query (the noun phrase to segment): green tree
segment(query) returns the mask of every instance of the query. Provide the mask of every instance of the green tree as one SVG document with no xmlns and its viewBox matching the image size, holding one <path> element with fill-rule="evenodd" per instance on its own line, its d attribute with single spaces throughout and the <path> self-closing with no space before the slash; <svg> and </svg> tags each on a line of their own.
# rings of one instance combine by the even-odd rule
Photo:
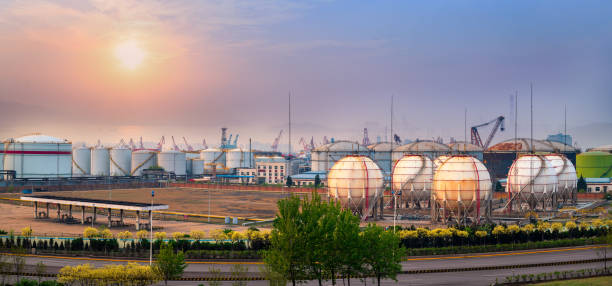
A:
<svg viewBox="0 0 612 286">
<path fill-rule="evenodd" d="M 271 247 L 263 253 L 264 262 L 270 267 L 271 271 L 278 273 L 292 281 L 292 285 L 295 286 L 297 281 L 303 280 L 305 276 L 303 264 L 303 257 L 305 250 L 304 243 L 304 239 L 302 235 L 300 207 L 301 201 L 299 197 L 293 195 L 277 202 L 278 212 L 273 224 L 273 229 L 270 236 Z"/>
<path fill-rule="evenodd" d="M 343 210 L 338 217 L 338 220 L 334 234 L 334 243 L 342 259 L 340 272 L 347 280 L 349 286 L 351 277 L 357 277 L 362 272 L 363 260 L 363 251 L 365 247 L 363 240 L 360 234 L 359 218 L 351 213 L 350 210 Z"/>
<path fill-rule="evenodd" d="M 304 238 L 304 242 L 303 246 L 306 250 L 303 257 L 305 266 L 310 277 L 318 280 L 320 286 L 324 277 L 324 262 L 326 258 L 328 250 L 331 246 L 332 240 L 329 233 L 333 233 L 335 226 L 335 218 L 330 214 L 331 210 L 328 203 L 322 202 L 321 198 L 317 193 L 313 192 L 309 199 L 302 200 L 301 215 L 301 224 L 302 234 Z"/>
<path fill-rule="evenodd" d="M 173 248 L 167 244 L 161 245 L 160 253 L 156 257 L 155 266 L 155 270 L 158 274 L 164 281 L 166 286 L 168 281 L 169 280 L 179 278 L 181 277 L 187 265 L 186 266 L 184 255 L 182 251 L 178 251 L 177 253 L 174 253 Z"/>
<path fill-rule="evenodd" d="M 314 183 L 315 188 L 319 187 L 321 183 L 320 177 L 318 174 L 315 176 Z"/>
<path fill-rule="evenodd" d="M 577 182 L 577 190 L 580 192 L 586 192 L 587 188 L 587 184 L 585 180 L 582 175 L 581 175 Z"/>
<path fill-rule="evenodd" d="M 364 245 L 368 246 L 363 248 L 364 253 L 363 258 L 367 268 L 365 269 L 366 274 L 373 275 L 375 276 L 379 286 L 381 278 L 390 278 L 396 280 L 396 276 L 401 269 L 401 259 L 406 252 L 400 245 L 399 237 L 391 231 L 386 231 L 381 227 L 371 224 L 369 224 L 363 232 L 362 236 Z"/>
<path fill-rule="evenodd" d="M 288 176 L 286 180 L 286 186 L 289 187 L 293 186 L 293 181 L 291 177 L 292 176 Z"/>
</svg>

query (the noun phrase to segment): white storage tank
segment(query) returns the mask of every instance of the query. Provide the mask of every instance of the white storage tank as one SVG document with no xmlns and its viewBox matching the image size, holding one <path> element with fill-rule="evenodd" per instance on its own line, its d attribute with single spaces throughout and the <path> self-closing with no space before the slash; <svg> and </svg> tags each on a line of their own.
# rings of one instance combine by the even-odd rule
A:
<svg viewBox="0 0 612 286">
<path fill-rule="evenodd" d="M 452 211 L 457 217 L 476 209 L 479 216 L 480 206 L 485 206 L 484 202 L 490 198 L 492 190 L 492 184 L 488 170 L 483 163 L 474 157 L 463 155 L 456 155 L 449 158 L 442 163 L 435 172 L 433 180 L 433 195 L 438 207 Z"/>
<path fill-rule="evenodd" d="M 218 149 L 214 148 L 211 148 L 203 150 L 200 153 L 200 158 L 202 159 L 204 163 L 204 167 L 206 171 L 212 171 L 213 169 L 213 165 L 211 164 L 215 164 L 218 166 L 217 169 L 218 170 L 224 166 L 225 166 L 225 158 L 222 151 Z"/>
<path fill-rule="evenodd" d="M 423 155 L 405 155 L 394 165 L 391 177 L 391 185 L 394 192 L 401 192 L 402 201 L 413 202 L 415 206 L 420 206 L 419 202 L 429 200 L 433 179 L 433 162 L 427 157 Z"/>
<path fill-rule="evenodd" d="M 131 162 L 132 152 L 128 145 L 127 146 L 122 140 L 117 146 L 113 147 L 110 151 L 110 176 L 129 176 L 131 173 Z"/>
<path fill-rule="evenodd" d="M 15 170 L 17 178 L 40 178 L 63 177 L 70 177 L 72 174 L 71 168 L 72 164 L 72 144 L 67 140 L 40 134 L 35 134 L 13 139 L 8 139 L 3 142 L 3 147 L 4 151 L 3 162 L 4 170 Z"/>
<path fill-rule="evenodd" d="M 204 174 L 204 160 L 200 159 L 193 159 L 192 164 L 192 175 L 195 176 L 199 176 Z"/>
<path fill-rule="evenodd" d="M 392 152 L 394 148 L 398 146 L 398 145 L 387 142 L 382 142 L 380 143 L 376 143 L 368 146 L 370 153 L 370 158 L 372 158 L 386 174 L 391 173 L 393 164 L 392 159 Z"/>
<path fill-rule="evenodd" d="M 571 197 L 572 192 L 576 189 L 577 185 L 577 176 L 575 168 L 571 161 L 565 156 L 561 154 L 549 154 L 544 156 L 550 161 L 552 166 L 555 170 L 557 177 L 558 182 L 557 191 L 561 197 L 566 199 Z"/>
<path fill-rule="evenodd" d="M 438 156 L 433 162 L 435 170 L 437 170 L 439 166 L 441 166 L 444 162 L 450 158 L 452 157 L 448 155 L 440 155 L 442 156 Z"/>
<path fill-rule="evenodd" d="M 254 160 L 252 153 L 243 150 L 239 148 L 235 148 L 227 151 L 226 156 L 226 168 L 230 169 L 239 168 L 251 168 L 252 166 L 251 162 L 255 161 Z"/>
<path fill-rule="evenodd" d="M 383 195 L 383 174 L 381 169 L 373 160 L 366 156 L 360 155 L 349 155 L 337 161 L 330 170 L 327 177 L 328 187 L 328 196 L 340 202 L 343 207 L 350 209 L 363 215 L 367 215 L 367 211 L 371 209 L 375 204 L 376 200 Z"/>
<path fill-rule="evenodd" d="M 186 170 L 186 174 L 191 176 L 192 174 L 193 163 L 193 159 L 189 158 L 186 158 Z M 186 157 L 188 156 L 188 153 L 186 153 Z"/>
<path fill-rule="evenodd" d="M 158 162 L 158 166 L 162 167 L 165 171 L 170 172 L 174 172 L 178 176 L 182 176 L 186 175 L 186 158 L 185 153 L 178 151 L 168 149 L 164 150 L 157 155 Z"/>
<path fill-rule="evenodd" d="M 94 176 L 110 176 L 110 154 L 108 149 L 101 145 L 98 145 L 91 149 L 91 174 Z"/>
<path fill-rule="evenodd" d="M 313 171 L 329 171 L 332 166 L 339 160 L 349 155 L 369 155 L 370 153 L 367 147 L 363 146 L 356 142 L 340 140 L 321 146 L 320 146 L 311 151 L 311 155 L 314 159 L 311 160 Z"/>
<path fill-rule="evenodd" d="M 532 154 L 520 156 L 511 166 L 508 175 L 506 190 L 514 196 L 519 195 L 522 200 L 529 202 L 539 201 L 549 197 L 556 192 L 558 185 L 558 181 L 556 172 L 550 161 L 544 156 Z M 532 209 L 535 206 L 531 205 Z"/>
<path fill-rule="evenodd" d="M 157 164 L 157 152 L 150 150 L 140 150 L 132 152 L 132 159 L 131 176 L 140 176 L 143 170 L 147 169 Z"/>
<path fill-rule="evenodd" d="M 83 145 L 73 149 L 72 162 L 72 176 L 87 176 L 91 174 L 91 149 L 84 144 Z"/>
</svg>

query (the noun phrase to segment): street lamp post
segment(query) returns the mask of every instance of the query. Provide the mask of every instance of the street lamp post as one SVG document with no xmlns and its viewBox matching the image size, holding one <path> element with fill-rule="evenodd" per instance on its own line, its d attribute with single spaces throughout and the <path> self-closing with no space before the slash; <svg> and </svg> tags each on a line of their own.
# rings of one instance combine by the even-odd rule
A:
<svg viewBox="0 0 612 286">
<path fill-rule="evenodd" d="M 154 191 L 153 189 L 151 192 L 151 200 L 150 219 L 150 242 L 149 240 L 150 246 L 150 265 L 152 265 L 152 261 L 153 237 L 153 228 L 152 223 L 153 209 Z"/>
</svg>

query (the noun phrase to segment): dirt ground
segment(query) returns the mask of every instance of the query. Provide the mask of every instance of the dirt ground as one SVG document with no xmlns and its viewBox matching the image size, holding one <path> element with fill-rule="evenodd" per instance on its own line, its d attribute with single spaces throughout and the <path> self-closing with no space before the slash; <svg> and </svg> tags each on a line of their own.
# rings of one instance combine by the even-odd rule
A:
<svg viewBox="0 0 612 286">
<path fill-rule="evenodd" d="M 14 230 L 16 234 L 20 234 L 23 227 L 30 226 L 36 236 L 45 236 L 49 235 L 56 236 L 69 236 L 67 237 L 82 235 L 84 228 L 92 225 L 72 224 L 58 223 L 55 218 L 56 214 L 53 208 L 50 211 L 50 218 L 46 219 L 35 219 L 34 216 L 33 208 L 29 206 L 23 206 L 8 204 L 0 204 L 1 223 L 0 229 L 7 231 Z M 182 232 L 187 233 L 193 230 L 201 230 L 207 233 L 212 229 L 230 228 L 238 231 L 242 231 L 249 228 L 239 225 L 226 225 L 191 222 L 164 220 L 154 220 L 153 224 L 155 228 L 154 232 L 162 231 L 167 233 L 169 237 L 174 232 Z M 126 223 L 131 224 L 131 226 L 110 228 L 113 233 L 128 230 L 134 234 L 136 231 L 134 226 L 137 218 L 125 218 Z M 106 216 L 98 214 L 95 227 L 106 226 L 107 218 Z M 74 216 L 80 218 L 80 212 L 75 212 Z M 86 212 L 86 216 L 92 215 Z M 161 227 L 161 229 L 156 228 Z"/>
<path fill-rule="evenodd" d="M 165 204 L 169 206 L 168 212 L 175 212 L 199 214 L 208 214 L 208 205 L 210 193 L 210 214 L 218 216 L 225 216 L 266 219 L 274 217 L 277 211 L 276 202 L 287 194 L 272 192 L 217 190 L 195 189 L 185 188 L 165 188 L 163 189 L 155 189 L 155 203 Z M 89 225 L 58 223 L 56 219 L 56 209 L 53 205 L 50 210 L 50 219 L 34 219 L 34 207 L 3 203 L 0 203 L 0 229 L 8 231 L 13 230 L 18 234 L 24 226 L 31 226 L 34 231 L 35 235 L 59 235 L 72 236 L 82 234 L 84 228 Z M 134 202 L 150 203 L 150 189 L 115 189 L 111 190 L 45 192 L 37 194 L 62 196 L 78 198 L 105 199 Z M 165 231 L 169 235 L 173 232 L 188 232 L 192 230 L 202 230 L 208 233 L 210 229 L 229 228 L 246 231 L 247 227 L 239 226 L 227 226 L 219 219 L 213 219 L 211 223 L 192 221 L 180 221 L 181 217 L 174 216 L 170 219 L 154 220 L 153 226 L 163 228 L 155 231 Z M 126 230 L 135 232 L 136 219 L 133 215 L 123 220 L 131 227 L 114 227 L 110 229 L 115 233 Z M 98 214 L 96 227 L 106 225 L 107 219 L 106 214 Z M 1 194 L 0 197 L 11 198 L 19 198 L 21 194 Z M 76 209 L 73 213 L 74 218 L 81 219 L 80 209 Z M 68 211 L 63 208 L 62 213 Z M 86 212 L 86 216 L 92 215 Z"/>
<path fill-rule="evenodd" d="M 241 191 L 221 190 L 210 190 L 210 198 L 211 214 L 221 216 L 233 216 L 251 218 L 261 218 L 265 219 L 274 217 L 277 211 L 276 202 L 287 194 L 275 192 Z M 205 189 L 177 188 L 164 188 L 160 189 L 155 189 L 155 196 L 154 203 L 167 204 L 169 207 L 168 211 L 201 214 L 208 214 L 209 191 Z M 33 194 L 64 196 L 68 197 L 112 200 L 145 203 L 150 203 L 151 199 L 151 189 L 115 189 L 113 190 L 75 191 L 45 192 Z M 2 197 L 9 197 L 18 198 L 20 194 L 4 195 L 3 193 Z"/>
</svg>

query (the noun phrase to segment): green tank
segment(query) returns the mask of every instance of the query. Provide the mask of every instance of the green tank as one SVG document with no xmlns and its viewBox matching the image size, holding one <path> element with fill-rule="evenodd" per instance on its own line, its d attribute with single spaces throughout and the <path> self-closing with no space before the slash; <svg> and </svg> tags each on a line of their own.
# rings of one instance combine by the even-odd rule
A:
<svg viewBox="0 0 612 286">
<path fill-rule="evenodd" d="M 590 151 L 592 152 L 587 152 L 577 155 L 576 160 L 577 167 L 576 165 L 577 177 L 592 178 L 612 177 L 612 154 L 603 152 L 595 151 Z"/>
</svg>

